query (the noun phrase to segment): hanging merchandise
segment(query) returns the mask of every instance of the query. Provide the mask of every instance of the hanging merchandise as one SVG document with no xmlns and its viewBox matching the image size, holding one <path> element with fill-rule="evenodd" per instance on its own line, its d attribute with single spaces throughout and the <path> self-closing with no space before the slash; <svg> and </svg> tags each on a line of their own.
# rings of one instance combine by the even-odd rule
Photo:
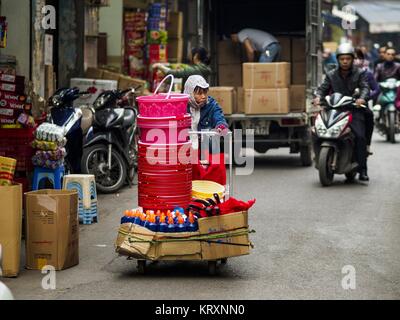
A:
<svg viewBox="0 0 400 320">
<path fill-rule="evenodd" d="M 139 11 L 126 11 L 124 15 L 125 48 L 125 68 L 130 76 L 136 78 L 144 78 L 146 73 L 146 67 L 144 61 L 145 57 L 144 55 L 146 35 L 146 13 Z"/>
<path fill-rule="evenodd" d="M 6 48 L 7 46 L 7 31 L 8 25 L 7 27 L 6 17 L 2 16 L 1 18 L 0 16 L 0 48 Z"/>
</svg>

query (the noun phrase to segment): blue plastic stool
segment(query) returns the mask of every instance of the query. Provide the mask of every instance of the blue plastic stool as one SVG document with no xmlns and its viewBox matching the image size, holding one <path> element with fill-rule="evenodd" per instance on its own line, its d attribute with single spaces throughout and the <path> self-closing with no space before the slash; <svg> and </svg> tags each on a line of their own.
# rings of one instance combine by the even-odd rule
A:
<svg viewBox="0 0 400 320">
<path fill-rule="evenodd" d="M 66 175 L 63 180 L 63 188 L 69 190 L 76 190 L 78 193 L 79 203 L 78 210 L 79 216 L 79 220 L 84 224 L 91 224 L 94 222 L 98 222 L 98 215 L 97 196 L 95 178 L 93 175 Z"/>
<path fill-rule="evenodd" d="M 41 180 L 46 178 L 50 180 L 52 182 L 53 186 L 54 189 L 61 190 L 62 188 L 62 180 L 65 174 L 65 171 L 64 166 L 62 166 L 55 169 L 51 169 L 40 167 L 36 167 L 34 168 L 34 172 L 32 188 L 33 191 L 39 190 L 39 187 Z"/>
</svg>

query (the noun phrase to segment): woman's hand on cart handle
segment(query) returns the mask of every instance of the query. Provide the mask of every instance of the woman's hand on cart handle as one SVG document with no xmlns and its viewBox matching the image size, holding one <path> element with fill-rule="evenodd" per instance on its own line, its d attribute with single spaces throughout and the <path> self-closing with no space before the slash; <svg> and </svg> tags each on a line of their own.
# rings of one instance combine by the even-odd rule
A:
<svg viewBox="0 0 400 320">
<path fill-rule="evenodd" d="M 219 125 L 216 129 L 216 130 L 219 135 L 225 136 L 229 133 L 229 129 L 224 125 L 223 124 Z"/>
</svg>

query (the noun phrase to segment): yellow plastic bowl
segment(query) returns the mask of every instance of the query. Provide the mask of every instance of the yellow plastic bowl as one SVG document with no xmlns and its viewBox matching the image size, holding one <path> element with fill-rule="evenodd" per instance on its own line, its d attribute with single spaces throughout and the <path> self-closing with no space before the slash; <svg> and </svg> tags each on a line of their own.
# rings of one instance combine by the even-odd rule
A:
<svg viewBox="0 0 400 320">
<path fill-rule="evenodd" d="M 202 199 L 213 198 L 213 194 L 218 194 L 221 200 L 224 196 L 225 191 L 225 187 L 217 183 L 212 181 L 200 180 L 195 180 L 192 184 L 192 197 L 198 199 Z"/>
</svg>

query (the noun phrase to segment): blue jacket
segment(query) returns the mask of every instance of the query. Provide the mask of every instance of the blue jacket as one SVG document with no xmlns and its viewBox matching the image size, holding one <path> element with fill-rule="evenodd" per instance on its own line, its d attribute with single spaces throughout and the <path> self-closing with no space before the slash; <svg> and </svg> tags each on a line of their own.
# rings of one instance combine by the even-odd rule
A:
<svg viewBox="0 0 400 320">
<path fill-rule="evenodd" d="M 218 103 L 213 97 L 209 96 L 207 104 L 201 108 L 200 115 L 200 120 L 198 129 L 199 131 L 208 129 L 211 130 L 216 128 L 221 125 L 228 127 L 228 125 L 225 119 L 224 114 L 222 109 Z"/>
</svg>

